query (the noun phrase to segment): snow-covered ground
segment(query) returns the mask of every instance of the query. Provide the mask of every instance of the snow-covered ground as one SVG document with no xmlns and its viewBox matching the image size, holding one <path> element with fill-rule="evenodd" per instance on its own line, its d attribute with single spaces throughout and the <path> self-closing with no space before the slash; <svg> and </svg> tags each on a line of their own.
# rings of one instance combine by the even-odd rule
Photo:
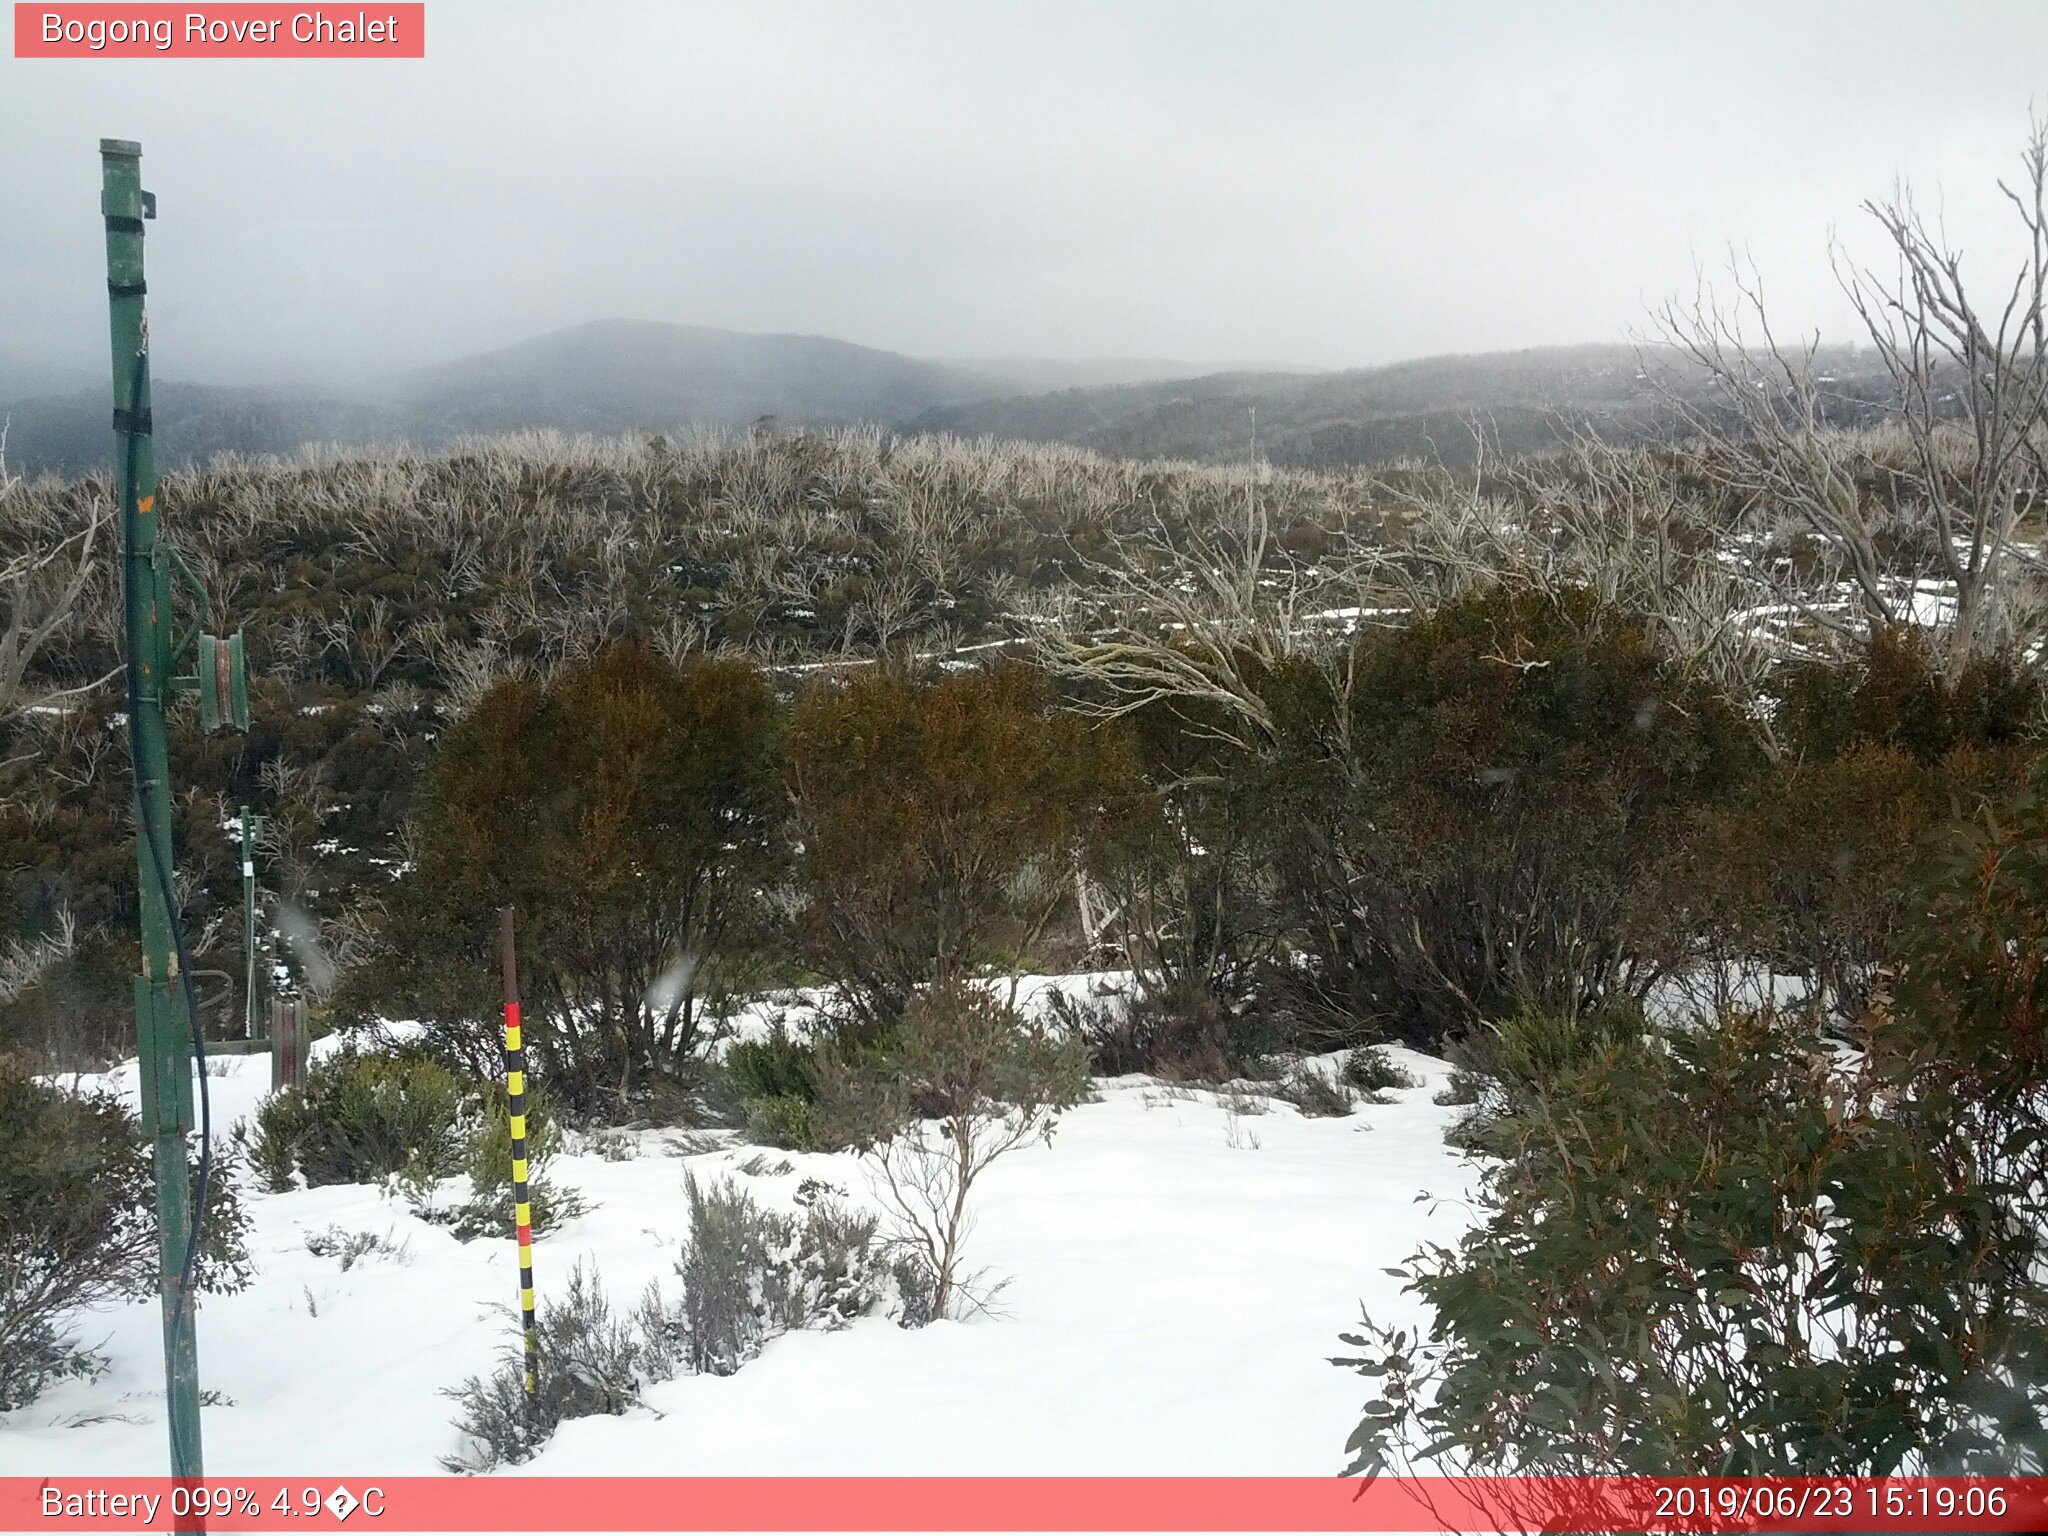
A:
<svg viewBox="0 0 2048 1536">
<path fill-rule="evenodd" d="M 997 1312 L 908 1332 L 878 1317 L 839 1332 L 786 1335 L 730 1378 L 684 1377 L 650 1388 L 646 1406 L 623 1417 L 570 1421 L 525 1472 L 557 1474 L 1324 1474 L 1336 1471 L 1370 1384 L 1327 1362 L 1364 1301 L 1378 1320 L 1420 1324 L 1422 1312 L 1383 1269 L 1462 1228 L 1470 1173 L 1441 1140 L 1454 1111 L 1431 1102 L 1447 1068 L 1398 1049 L 1390 1053 L 1423 1083 L 1343 1118 L 1307 1119 L 1283 1102 L 1252 1115 L 1243 1101 L 1127 1078 L 1098 1082 L 1099 1099 L 1068 1114 L 1049 1147 L 1032 1145 L 997 1163 L 980 1184 L 969 1265 L 1009 1279 Z M 220 1398 L 203 1413 L 209 1475 L 432 1474 L 458 1446 L 444 1389 L 491 1367 L 510 1334 L 499 1308 L 516 1298 L 515 1257 L 510 1242 L 461 1243 L 371 1186 L 247 1195 L 258 1278 L 244 1294 L 205 1299 L 198 1316 L 202 1382 Z M 741 1174 L 752 1147 L 682 1156 L 669 1132 L 641 1132 L 632 1159 L 562 1154 L 551 1177 L 582 1192 L 591 1209 L 537 1244 L 537 1284 L 545 1297 L 581 1259 L 624 1307 L 654 1278 L 674 1297 L 673 1263 L 686 1226 L 683 1175 L 732 1176 L 766 1202 L 788 1204 L 801 1177 L 823 1179 L 862 1199 L 867 1176 L 853 1155 L 767 1154 L 789 1173 Z M 157 1307 L 145 1302 L 83 1319 L 113 1364 L 98 1382 L 64 1384 L 0 1421 L 0 1476 L 161 1472 L 165 1458 Z M 217 1135 L 254 1108 L 268 1084 L 268 1059 L 230 1058 L 211 1081 Z M 367 1258 L 348 1271 L 307 1251 L 307 1236 L 332 1226 L 391 1234 L 405 1258 Z M 133 1064 L 111 1080 L 133 1093 Z"/>
</svg>

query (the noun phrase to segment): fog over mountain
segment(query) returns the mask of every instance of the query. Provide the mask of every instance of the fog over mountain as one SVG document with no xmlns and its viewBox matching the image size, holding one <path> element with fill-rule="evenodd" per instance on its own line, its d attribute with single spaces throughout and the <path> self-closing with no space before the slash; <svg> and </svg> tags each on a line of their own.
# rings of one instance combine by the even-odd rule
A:
<svg viewBox="0 0 2048 1536">
<path fill-rule="evenodd" d="M 610 432 L 783 421 L 1021 435 L 1124 452 L 1343 464 L 1432 449 L 1486 414 L 1515 441 L 1539 442 L 1547 412 L 1636 421 L 1626 344 L 1657 303 L 1721 272 L 1731 252 L 1762 275 L 1780 331 L 1837 345 L 1860 334 L 1829 253 L 1872 259 L 1883 245 L 1862 202 L 1906 178 L 1984 283 L 2000 280 L 2014 254 L 2002 195 L 2048 50 L 2048 5 L 2006 0 L 1951 7 L 1937 29 L 1910 0 L 1727 3 L 1698 25 L 1664 9 L 1599 0 L 1562 10 L 1474 0 L 1454 7 L 1053 0 L 1031 5 L 708 0 L 687 6 L 594 0 L 569 13 L 533 0 L 436 0 L 425 59 L 401 61 L 0 61 L 0 397 L 16 467 L 74 469 L 104 460 L 106 312 L 96 150 L 101 135 L 135 138 L 161 214 L 149 227 L 150 318 L 164 462 L 303 444 L 439 443 L 458 433 L 535 426 Z"/>
<path fill-rule="evenodd" d="M 574 327 L 503 348 L 330 391 L 162 382 L 155 391 L 158 462 L 174 468 L 224 453 L 288 453 L 305 445 L 437 447 L 463 435 L 538 428 L 602 434 L 682 432 L 694 426 L 748 428 L 770 417 L 780 429 L 874 424 L 899 433 L 938 432 L 1073 444 L 1121 457 L 1227 460 L 1257 457 L 1289 466 L 1338 467 L 1424 456 L 1461 464 L 1472 456 L 1477 431 L 1515 452 L 1551 446 L 1561 426 L 1587 427 L 1628 438 L 1665 432 L 1670 418 L 1635 346 L 1581 346 L 1423 359 L 1378 368 L 1309 373 L 1264 370 L 1147 377 L 1148 364 L 1111 360 L 968 363 L 922 360 L 819 336 L 761 335 L 646 322 L 608 321 Z M 108 450 L 104 392 L 94 387 L 0 403 L 9 425 L 8 460 L 20 471 L 83 471 L 104 462 Z M 1883 392 L 1874 355 L 1831 351 L 1843 419 Z"/>
<path fill-rule="evenodd" d="M 1475 0 L 1449 7 L 1304 0 L 1278 6 L 1175 0 L 830 4 L 788 0 L 669 3 L 434 0 L 424 60 L 0 60 L 0 339 L 16 394 L 47 392 L 28 369 L 96 378 L 107 344 L 96 147 L 102 135 L 137 139 L 161 213 L 148 232 L 153 336 L 165 378 L 327 392 L 609 316 L 838 338 L 919 359 L 1186 359 L 1153 378 L 1248 367 L 1357 368 L 1425 356 L 1614 341 L 1733 245 L 1754 257 L 1787 324 L 1841 339 L 1854 331 L 1827 264 L 1830 232 L 1871 255 L 1861 201 L 1902 175 L 1915 180 L 1970 258 L 2004 263 L 2006 211 L 1998 196 L 2048 56 L 2048 7 L 2026 0 L 1947 6 L 1939 28 L 1907 0 L 1733 1 L 1711 13 L 1602 0 L 1564 8 Z M 1006 373 L 1008 394 L 1132 380 L 1051 377 L 967 362 L 969 372 Z"/>
<path fill-rule="evenodd" d="M 154 386 L 159 463 L 189 464 L 221 452 L 274 453 L 310 444 L 435 446 L 459 435 L 546 427 L 572 432 L 677 431 L 695 425 L 745 428 L 767 416 L 791 426 L 828 427 L 864 422 L 901 429 L 943 410 L 1045 390 L 1104 386 L 1185 374 L 1199 365 L 1108 359 L 997 359 L 980 362 L 923 360 L 820 336 L 764 335 L 654 322 L 610 320 L 579 325 L 455 360 L 329 388 L 200 384 L 172 377 Z M 102 387 L 0 359 L 0 412 L 10 423 L 9 460 L 28 471 L 87 469 L 105 458 L 107 405 Z"/>
</svg>

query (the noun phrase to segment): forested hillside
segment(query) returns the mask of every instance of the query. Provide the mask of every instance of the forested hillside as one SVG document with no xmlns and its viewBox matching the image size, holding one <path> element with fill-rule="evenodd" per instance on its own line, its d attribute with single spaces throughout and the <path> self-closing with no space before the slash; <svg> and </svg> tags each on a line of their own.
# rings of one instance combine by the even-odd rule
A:
<svg viewBox="0 0 2048 1536">
<path fill-rule="evenodd" d="M 169 357 L 154 392 L 159 454 L 166 466 L 195 467 L 221 453 L 288 454 L 304 446 L 435 448 L 463 435 L 537 429 L 606 434 L 744 428 L 764 417 L 811 428 L 870 423 L 893 427 L 937 408 L 1051 388 L 1163 377 L 1176 365 L 1144 360 L 1005 359 L 929 361 L 818 336 L 752 334 L 699 326 L 616 320 L 589 323 L 451 361 L 376 378 L 313 385 L 259 387 L 181 382 Z M 83 383 L 95 375 L 84 365 L 58 370 L 0 356 L 0 420 L 9 423 L 8 457 L 15 470 L 83 472 L 99 466 L 107 455 L 104 389 Z"/>
<path fill-rule="evenodd" d="M 1073 445 L 1115 457 L 1229 462 L 1256 458 L 1287 467 L 1350 468 L 1429 460 L 1464 466 L 1475 462 L 1479 434 L 1508 454 L 1549 451 L 1576 430 L 1632 439 L 1666 438 L 1684 429 L 1679 401 L 1707 401 L 1712 378 L 1668 349 L 1596 346 L 1426 359 L 1384 367 L 1321 373 L 1228 372 L 1161 378 L 1167 364 L 1138 361 L 929 362 L 819 337 L 767 336 L 644 322 L 599 322 L 391 378 L 327 389 L 158 384 L 155 407 L 166 464 L 193 467 L 220 453 L 289 453 L 305 445 L 438 447 L 466 434 L 542 429 L 603 434 L 745 428 L 764 416 L 811 429 L 865 423 L 904 433 L 938 433 Z M 9 400 L 8 377 L 0 372 L 0 415 L 10 419 L 9 458 L 17 469 L 86 472 L 105 459 L 105 403 L 98 390 Z M 1828 421 L 1853 426 L 1879 420 L 1889 384 L 1873 354 L 1837 349 L 1818 356 Z"/>
<path fill-rule="evenodd" d="M 920 429 L 1074 444 L 1114 455 L 1229 460 L 1259 457 L 1280 465 L 1323 468 L 1429 460 L 1467 467 L 1479 457 L 1479 437 L 1509 454 L 1551 451 L 1574 431 L 1594 430 L 1623 440 L 1668 437 L 1682 429 L 1671 395 L 1703 400 L 1711 382 L 1664 348 L 1590 346 L 1426 359 L 1384 367 L 1315 374 L 1231 373 L 1153 383 L 1086 389 L 936 408 L 912 423 Z M 1830 388 L 1829 418 L 1845 426 L 1879 419 L 1888 386 L 1874 356 L 1838 349 L 1816 359 Z"/>
</svg>

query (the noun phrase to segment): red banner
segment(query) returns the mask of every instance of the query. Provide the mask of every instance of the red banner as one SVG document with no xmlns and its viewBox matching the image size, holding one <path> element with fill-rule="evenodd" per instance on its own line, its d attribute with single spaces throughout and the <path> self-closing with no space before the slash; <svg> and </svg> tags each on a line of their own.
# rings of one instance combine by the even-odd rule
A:
<svg viewBox="0 0 2048 1536">
<path fill-rule="evenodd" d="M 1526 1531 L 1752 1532 L 2029 1531 L 2048 1529 L 2048 1479 L 1870 1478 L 1381 1478 L 843 1478 L 526 1477 L 512 1474 L 489 1477 L 217 1478 L 182 1484 L 167 1478 L 0 1478 L 0 1529 L 86 1531 L 193 1529 L 202 1520 L 207 1531 L 537 1532 L 644 1531 L 1028 1532 Z"/>
<path fill-rule="evenodd" d="M 374 3 L 361 7 L 247 3 L 182 5 L 152 4 L 22 3 L 14 5 L 14 51 L 17 58 L 421 58 L 425 56 L 425 3 Z"/>
</svg>

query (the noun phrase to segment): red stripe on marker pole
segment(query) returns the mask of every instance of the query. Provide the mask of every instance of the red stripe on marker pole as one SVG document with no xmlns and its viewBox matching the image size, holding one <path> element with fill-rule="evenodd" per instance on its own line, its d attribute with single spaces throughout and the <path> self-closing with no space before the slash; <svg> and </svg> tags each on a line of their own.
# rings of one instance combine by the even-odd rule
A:
<svg viewBox="0 0 2048 1536">
<path fill-rule="evenodd" d="M 425 4 L 371 0 L 367 5 L 299 5 L 268 3 L 158 4 L 54 3 L 14 4 L 14 53 L 17 58 L 417 58 L 425 57 Z"/>
</svg>

